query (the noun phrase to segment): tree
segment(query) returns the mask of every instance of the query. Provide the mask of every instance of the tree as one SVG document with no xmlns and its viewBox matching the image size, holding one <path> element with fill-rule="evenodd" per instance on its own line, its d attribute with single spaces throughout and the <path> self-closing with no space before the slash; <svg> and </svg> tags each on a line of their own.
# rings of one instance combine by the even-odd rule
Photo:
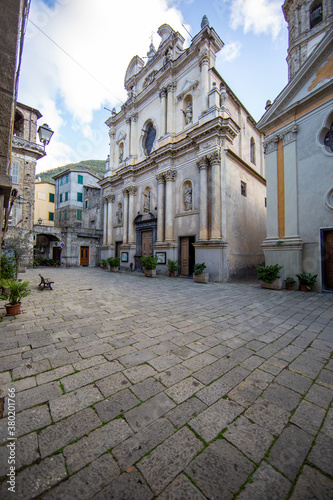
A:
<svg viewBox="0 0 333 500">
<path fill-rule="evenodd" d="M 31 250 L 31 244 L 29 240 L 29 234 L 25 232 L 24 232 L 6 237 L 4 241 L 4 248 L 5 252 L 9 254 L 12 253 L 15 260 L 16 266 L 16 278 L 18 271 L 19 265 L 25 256 L 28 256 Z"/>
</svg>

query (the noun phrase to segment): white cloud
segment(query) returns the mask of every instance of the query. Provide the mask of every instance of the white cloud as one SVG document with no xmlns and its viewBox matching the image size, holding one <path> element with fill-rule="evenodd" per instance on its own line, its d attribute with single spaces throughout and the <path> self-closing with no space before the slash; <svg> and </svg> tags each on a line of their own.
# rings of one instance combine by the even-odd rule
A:
<svg viewBox="0 0 333 500">
<path fill-rule="evenodd" d="M 38 26 L 55 42 L 83 67 L 95 77 L 93 78 L 29 22 L 25 39 L 18 100 L 40 110 L 46 122 L 56 131 L 48 148 L 48 155 L 53 156 L 53 161 L 58 161 L 72 150 L 85 152 L 93 149 L 79 145 L 80 139 L 76 138 L 77 144 L 66 147 L 68 136 L 76 131 L 81 133 L 83 142 L 92 135 L 90 128 L 95 112 L 105 106 L 111 110 L 114 106 L 119 109 L 121 102 L 126 101 L 126 93 L 124 89 L 124 77 L 128 64 L 134 55 L 145 56 L 149 48 L 151 32 L 156 31 L 161 24 L 167 23 L 187 37 L 186 33 L 182 27 L 183 19 L 180 10 L 169 6 L 168 0 L 127 0 L 126 5 L 122 2 L 106 0 L 95 2 L 88 0 L 56 0 L 53 8 L 48 7 L 42 0 L 32 0 L 29 19 Z M 153 36 L 156 49 L 161 39 L 155 32 Z M 60 153 L 55 156 L 53 143 L 60 147 Z M 104 133 L 107 138 L 107 129 L 104 124 Z M 45 158 L 38 163 L 47 163 Z"/>
<path fill-rule="evenodd" d="M 230 22 L 233 29 L 243 26 L 245 33 L 252 31 L 256 34 L 271 34 L 275 38 L 278 36 L 284 24 L 281 6 L 281 0 L 231 0 L 231 13 Z"/>
<path fill-rule="evenodd" d="M 230 62 L 237 58 L 240 54 L 241 44 L 238 40 L 234 42 L 230 42 L 225 44 L 221 52 L 221 59 L 222 59 L 227 62 Z"/>
</svg>

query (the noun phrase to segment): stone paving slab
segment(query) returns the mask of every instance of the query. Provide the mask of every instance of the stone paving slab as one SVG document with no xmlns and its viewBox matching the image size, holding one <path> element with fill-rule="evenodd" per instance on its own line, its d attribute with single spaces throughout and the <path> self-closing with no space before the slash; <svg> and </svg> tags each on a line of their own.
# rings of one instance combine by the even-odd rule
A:
<svg viewBox="0 0 333 500">
<path fill-rule="evenodd" d="M 209 284 L 198 288 L 191 280 L 163 278 L 147 279 L 140 273 L 110 273 L 98 268 L 51 269 L 47 270 L 55 283 L 53 292 L 41 293 L 38 289 L 38 270 L 27 270 L 24 278 L 32 282 L 32 294 L 23 301 L 22 314 L 14 318 L 5 316 L 0 324 L 0 498 L 14 498 L 6 483 L 11 424 L 15 404 L 15 477 L 17 498 L 106 499 L 217 499 L 244 500 L 332 498 L 333 484 L 332 456 L 333 442 L 333 295 L 325 294 L 262 290 L 257 283 Z M 8 400 L 15 388 L 15 402 Z"/>
</svg>

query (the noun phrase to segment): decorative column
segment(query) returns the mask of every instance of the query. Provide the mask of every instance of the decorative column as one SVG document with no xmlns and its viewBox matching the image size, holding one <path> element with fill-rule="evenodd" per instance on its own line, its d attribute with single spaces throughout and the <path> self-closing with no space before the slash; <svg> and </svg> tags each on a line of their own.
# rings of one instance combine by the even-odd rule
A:
<svg viewBox="0 0 333 500">
<path fill-rule="evenodd" d="M 208 240 L 208 161 L 206 155 L 200 159 L 197 163 L 200 173 L 200 225 L 199 240 Z"/>
<path fill-rule="evenodd" d="M 208 156 L 211 166 L 212 192 L 211 203 L 211 239 L 221 239 L 222 235 L 221 226 L 221 175 L 220 171 L 221 167 L 221 155 L 220 151 L 216 151 Z"/>
<path fill-rule="evenodd" d="M 174 188 L 174 184 L 176 177 L 176 173 L 177 173 L 175 169 L 170 169 L 165 172 L 166 188 L 165 226 L 165 241 L 174 241 L 174 232 L 173 228 L 174 224 L 174 198 L 173 194 Z"/>
<path fill-rule="evenodd" d="M 173 82 L 168 85 L 167 90 L 167 121 L 166 132 L 173 133 L 174 131 L 174 94 L 176 86 L 177 85 Z"/>
<path fill-rule="evenodd" d="M 108 218 L 107 220 L 108 214 L 108 201 L 107 197 L 104 197 L 103 201 L 104 205 L 104 209 L 103 228 L 103 245 L 107 245 L 107 238 L 108 222 Z"/>
<path fill-rule="evenodd" d="M 164 136 L 166 133 L 166 109 L 167 101 L 166 96 L 167 98 L 167 93 L 165 88 L 161 89 L 161 90 L 159 95 L 161 100 L 161 123 L 160 127 L 161 131 L 161 136 Z"/>
<path fill-rule="evenodd" d="M 165 193 L 165 178 L 163 173 L 161 173 L 156 175 L 157 182 L 158 186 L 157 197 L 158 195 L 158 200 L 157 205 L 158 203 L 157 218 L 157 242 L 164 242 L 164 234 L 165 226 L 164 221 L 165 213 L 164 215 Z"/>
<path fill-rule="evenodd" d="M 127 141 L 126 145 L 125 158 L 131 156 L 131 118 L 127 118 L 126 120 L 127 128 Z"/>
<path fill-rule="evenodd" d="M 135 186 L 132 186 L 128 187 L 128 243 L 131 244 L 135 243 L 135 229 L 133 221 L 134 221 L 135 215 L 135 199 L 134 199 L 137 191 L 137 187 Z"/>
<path fill-rule="evenodd" d="M 131 118 L 132 123 L 131 124 L 131 155 L 134 156 L 136 155 L 136 143 L 137 131 L 138 113 L 134 113 Z"/>
<path fill-rule="evenodd" d="M 113 229 L 113 204 L 115 199 L 115 195 L 110 195 L 106 198 L 108 199 L 107 212 L 107 243 L 108 245 L 112 245 L 113 241 L 113 233 L 112 235 Z"/>
<path fill-rule="evenodd" d="M 123 212 L 123 243 L 126 244 L 128 243 L 128 211 L 129 193 L 127 188 L 126 188 L 122 190 L 123 194 L 124 200 L 123 207 L 124 205 Z"/>
<path fill-rule="evenodd" d="M 201 73 L 201 88 L 202 98 L 201 111 L 203 112 L 207 110 L 208 106 L 208 102 L 209 80 L 209 55 L 207 50 L 202 53 L 199 62 Z"/>
<path fill-rule="evenodd" d="M 299 212 L 298 207 L 297 184 L 297 152 L 296 147 L 297 131 L 298 129 L 296 123 L 293 126 L 285 131 L 282 136 L 283 146 L 283 159 L 284 157 L 283 174 L 284 184 L 283 188 L 284 194 L 284 198 L 285 214 L 288 214 L 285 218 L 285 237 L 292 237 L 299 236 L 299 225 L 298 216 Z"/>
</svg>

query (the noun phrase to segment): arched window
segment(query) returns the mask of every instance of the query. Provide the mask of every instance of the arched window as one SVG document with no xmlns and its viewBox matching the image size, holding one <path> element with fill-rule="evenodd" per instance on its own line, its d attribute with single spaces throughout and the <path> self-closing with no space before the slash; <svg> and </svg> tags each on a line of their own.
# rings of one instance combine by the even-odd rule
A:
<svg viewBox="0 0 333 500">
<path fill-rule="evenodd" d="M 16 111 L 15 114 L 14 125 L 14 129 L 13 131 L 15 136 L 17 136 L 23 138 L 24 136 L 24 120 L 23 116 L 20 112 Z"/>
<path fill-rule="evenodd" d="M 321 22 L 323 19 L 323 15 L 322 2 L 317 0 L 311 5 L 309 15 L 310 13 L 310 29 L 311 29 Z"/>
<path fill-rule="evenodd" d="M 332 122 L 329 129 L 324 138 L 324 144 L 329 150 L 333 152 L 333 120 Z"/>
<path fill-rule="evenodd" d="M 151 152 L 153 148 L 154 143 L 156 136 L 156 130 L 154 127 L 152 122 L 148 122 L 147 126 L 146 127 L 144 136 L 143 141 L 143 145 L 145 153 L 148 156 Z"/>
<path fill-rule="evenodd" d="M 250 141 L 250 161 L 255 164 L 256 162 L 255 145 L 255 141 L 253 137 L 252 137 Z"/>
</svg>

